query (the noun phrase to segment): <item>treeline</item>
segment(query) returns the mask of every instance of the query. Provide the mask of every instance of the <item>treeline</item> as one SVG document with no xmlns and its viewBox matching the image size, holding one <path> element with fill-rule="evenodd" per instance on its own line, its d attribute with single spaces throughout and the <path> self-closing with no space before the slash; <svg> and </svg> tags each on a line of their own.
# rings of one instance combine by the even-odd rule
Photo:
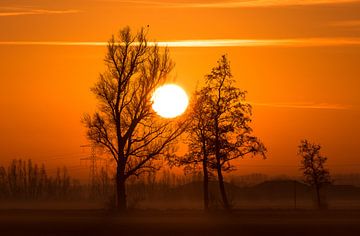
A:
<svg viewBox="0 0 360 236">
<path fill-rule="evenodd" d="M 71 178 L 66 167 L 61 168 L 57 168 L 55 176 L 49 176 L 43 163 L 40 167 L 38 164 L 34 164 L 32 160 L 13 159 L 8 167 L 0 166 L 0 199 L 24 199 L 28 200 L 51 199 L 70 199 L 80 195 L 82 191 L 79 181 Z"/>
<path fill-rule="evenodd" d="M 86 183 L 80 183 L 80 181 L 71 177 L 66 167 L 57 167 L 55 175 L 49 175 L 46 166 L 43 164 L 39 165 L 31 160 L 13 159 L 8 166 L 0 165 L 0 200 L 7 200 L 84 200 L 108 202 L 110 205 L 115 199 L 115 174 L 113 168 L 99 168 L 95 175 Z M 133 195 L 130 199 L 131 205 L 135 205 L 140 201 L 145 199 L 149 191 L 162 193 L 167 192 L 173 187 L 183 185 L 191 182 L 200 180 L 201 176 L 198 174 L 184 176 L 173 173 L 167 170 L 165 170 L 160 173 L 150 172 L 138 177 L 131 178 L 128 184 L 129 190 Z"/>
<path fill-rule="evenodd" d="M 12 160 L 8 166 L 0 166 L 0 200 L 42 201 L 46 200 L 63 201 L 91 201 L 103 204 L 104 207 L 112 209 L 116 206 L 116 200 L 115 191 L 116 187 L 115 178 L 115 171 L 112 165 L 108 168 L 102 167 L 98 168 L 95 175 L 87 183 L 82 183 L 71 177 L 66 167 L 58 168 L 54 175 L 49 175 L 44 164 L 39 165 L 30 160 Z M 149 172 L 137 177 L 130 178 L 127 184 L 128 194 L 128 208 L 147 207 L 200 207 L 203 176 L 201 171 L 185 175 L 178 174 L 168 169 L 164 169 L 158 172 Z M 241 176 L 235 175 L 227 176 L 230 181 L 226 183 L 229 200 L 232 204 L 256 203 L 260 199 L 277 199 L 267 192 L 275 191 L 275 195 L 287 197 L 290 202 L 294 189 L 294 178 L 288 176 L 278 177 L 270 177 L 259 173 Z M 346 199 L 352 196 L 358 196 L 358 189 L 344 186 L 336 188 L 329 186 L 329 199 Z M 209 204 L 211 208 L 221 208 L 221 197 L 218 189 L 216 176 L 211 176 L 209 180 Z M 309 205 L 311 200 L 311 188 L 298 182 L 297 197 L 302 204 Z M 351 180 L 339 183 L 348 184 L 358 175 L 348 175 L 343 178 Z M 283 186 L 280 190 L 276 188 Z"/>
</svg>

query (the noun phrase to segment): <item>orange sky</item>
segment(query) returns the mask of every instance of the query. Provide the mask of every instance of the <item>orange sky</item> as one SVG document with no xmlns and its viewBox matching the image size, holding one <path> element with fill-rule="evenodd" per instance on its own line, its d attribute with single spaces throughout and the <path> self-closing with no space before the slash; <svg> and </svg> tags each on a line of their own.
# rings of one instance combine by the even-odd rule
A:
<svg viewBox="0 0 360 236">
<path fill-rule="evenodd" d="M 82 151 L 79 146 L 87 142 L 80 121 L 81 114 L 95 110 L 96 102 L 89 89 L 102 71 L 105 52 L 104 42 L 121 27 L 128 25 L 134 29 L 150 24 L 150 37 L 164 44 L 172 45 L 171 54 L 176 64 L 171 80 L 181 85 L 191 94 L 197 84 L 216 62 L 220 55 L 225 53 L 229 55 L 234 76 L 239 86 L 248 91 L 248 99 L 254 106 L 253 126 L 256 134 L 263 140 L 269 151 L 267 160 L 243 160 L 239 162 L 239 174 L 255 172 L 271 174 L 298 174 L 297 146 L 301 138 L 308 138 L 323 145 L 323 151 L 329 158 L 330 170 L 337 173 L 360 172 L 360 121 L 360 1 L 342 0 L 312 0 L 206 1 L 167 1 L 161 0 L 147 1 L 95 0 L 38 0 L 34 1 L 2 0 L 0 4 L 0 120 L 0 163 L 4 164 L 13 158 L 31 158 L 51 166 L 67 164 L 73 174 L 84 173 L 84 163 L 80 163 L 79 158 L 87 155 L 87 151 Z"/>
</svg>

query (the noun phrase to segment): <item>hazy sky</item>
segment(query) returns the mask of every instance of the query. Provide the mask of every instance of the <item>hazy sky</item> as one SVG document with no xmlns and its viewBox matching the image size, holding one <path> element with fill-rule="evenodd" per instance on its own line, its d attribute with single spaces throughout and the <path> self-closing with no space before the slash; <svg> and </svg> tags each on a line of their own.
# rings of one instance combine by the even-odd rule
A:
<svg viewBox="0 0 360 236">
<path fill-rule="evenodd" d="M 0 164 L 6 163 L 13 158 L 31 158 L 51 166 L 67 164 L 73 174 L 84 173 L 84 164 L 79 162 L 79 158 L 87 155 L 87 150 L 82 151 L 79 146 L 87 142 L 80 121 L 81 114 L 95 110 L 96 102 L 89 89 L 104 69 L 105 42 L 122 27 L 128 25 L 135 30 L 142 26 L 150 25 L 150 38 L 171 47 L 171 54 L 176 64 L 171 80 L 181 85 L 191 94 L 196 85 L 211 68 L 222 54 L 228 54 L 238 86 L 248 91 L 248 99 L 254 106 L 253 126 L 256 133 L 268 147 L 268 159 L 240 160 L 239 165 L 239 174 L 255 172 L 274 174 L 298 174 L 299 159 L 296 155 L 298 142 L 304 137 L 323 145 L 323 153 L 329 157 L 330 170 L 337 173 L 360 172 L 360 94 L 360 1 L 342 0 L 293 0 L 193 1 L 187 0 L 179 1 L 63 0 L 35 0 L 31 1 L 1 0 L 0 5 L 0 103 L 1 107 L 0 126 Z"/>
</svg>

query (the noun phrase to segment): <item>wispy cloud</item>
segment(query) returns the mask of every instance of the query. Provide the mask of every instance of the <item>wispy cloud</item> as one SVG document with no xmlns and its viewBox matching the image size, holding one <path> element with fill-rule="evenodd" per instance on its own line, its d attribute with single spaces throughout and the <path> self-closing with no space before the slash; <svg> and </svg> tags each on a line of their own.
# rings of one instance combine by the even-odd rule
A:
<svg viewBox="0 0 360 236">
<path fill-rule="evenodd" d="M 0 11 L 0 17 L 22 16 L 27 15 L 45 15 L 64 14 L 70 14 L 77 13 L 80 11 L 71 9 L 65 10 L 55 10 L 39 9 L 17 8 L 13 8 L 17 10 L 15 10 Z"/>
<path fill-rule="evenodd" d="M 331 110 L 350 110 L 352 107 L 348 105 L 339 104 L 319 103 L 306 103 L 302 104 L 298 103 L 291 103 L 293 104 L 287 103 L 264 103 L 250 102 L 251 105 L 256 106 L 262 106 L 275 108 L 279 108 L 298 109 L 312 109 Z"/>
<path fill-rule="evenodd" d="M 211 1 L 187 2 L 165 1 L 152 1 L 130 0 L 104 0 L 106 1 L 119 2 L 121 3 L 142 6 L 167 7 L 172 8 L 235 8 L 258 7 L 274 7 L 297 6 L 319 5 L 332 4 L 342 4 L 347 3 L 360 2 L 359 0 L 247 0 Z"/>
<path fill-rule="evenodd" d="M 5 45 L 14 46 L 105 46 L 109 43 L 106 42 L 102 42 L 88 41 L 89 42 L 83 41 L 0 41 L 0 45 L 7 46 Z"/>
<path fill-rule="evenodd" d="M 167 46 L 168 47 L 190 47 L 194 48 L 209 47 L 320 47 L 343 46 L 360 46 L 360 38 L 296 38 L 292 39 L 213 39 L 191 40 L 164 41 L 156 42 L 149 42 L 150 47 L 156 44 L 161 47 Z M 29 46 L 106 46 L 108 42 L 74 41 L 0 41 L 0 45 Z"/>
<path fill-rule="evenodd" d="M 360 20 L 344 20 L 346 21 L 342 21 L 332 22 L 331 24 L 332 26 L 347 27 L 359 27 L 360 25 Z"/>
</svg>

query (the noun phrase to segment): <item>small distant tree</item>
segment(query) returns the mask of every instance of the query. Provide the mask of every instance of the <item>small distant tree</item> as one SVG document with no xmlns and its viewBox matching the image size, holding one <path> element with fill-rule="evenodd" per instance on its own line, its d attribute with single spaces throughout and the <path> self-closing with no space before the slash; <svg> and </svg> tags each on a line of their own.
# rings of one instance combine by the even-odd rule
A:
<svg viewBox="0 0 360 236">
<path fill-rule="evenodd" d="M 325 168 L 325 164 L 328 159 L 320 154 L 321 145 L 311 143 L 307 140 L 302 140 L 298 148 L 298 155 L 300 155 L 302 159 L 301 162 L 301 168 L 300 168 L 303 172 L 304 177 L 306 183 L 307 183 L 314 188 L 316 194 L 316 198 L 317 208 L 321 208 L 325 206 L 323 202 L 321 201 L 321 197 L 320 192 L 324 185 L 331 183 L 331 179 L 329 171 Z"/>
<path fill-rule="evenodd" d="M 123 211 L 127 209 L 126 192 L 126 181 L 132 176 L 138 176 L 145 172 L 157 170 L 156 161 L 161 155 L 166 154 L 176 139 L 183 131 L 182 121 L 160 119 L 152 109 L 151 97 L 155 89 L 165 83 L 174 65 L 170 58 L 168 48 L 161 51 L 157 45 L 148 45 L 146 29 L 142 29 L 134 34 L 126 27 L 120 31 L 117 37 L 112 37 L 108 44 L 105 61 L 106 71 L 100 75 L 98 80 L 92 90 L 99 102 L 99 110 L 93 116 L 85 115 L 83 121 L 87 129 L 87 137 L 93 143 L 102 147 L 109 152 L 116 162 L 116 186 L 117 206 L 118 210 Z"/>
</svg>

